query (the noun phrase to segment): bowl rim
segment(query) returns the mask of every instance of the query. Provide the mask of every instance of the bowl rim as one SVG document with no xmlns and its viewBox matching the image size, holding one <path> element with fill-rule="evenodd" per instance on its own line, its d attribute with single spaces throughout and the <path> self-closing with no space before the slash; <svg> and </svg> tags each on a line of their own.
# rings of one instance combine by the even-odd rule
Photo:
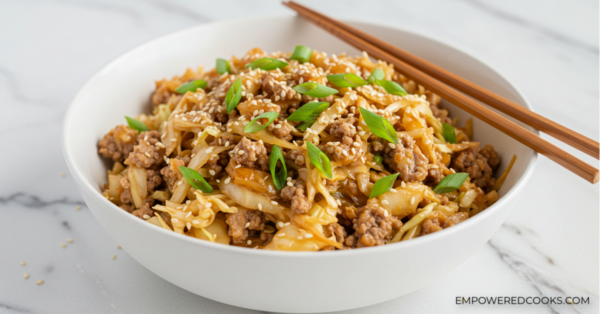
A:
<svg viewBox="0 0 600 314">
<path fill-rule="evenodd" d="M 458 225 L 443 231 L 392 245 L 385 245 L 355 250 L 343 250 L 319 252 L 308 252 L 257 250 L 249 248 L 218 244 L 167 231 L 162 228 L 146 222 L 126 212 L 102 196 L 83 175 L 74 160 L 68 139 L 70 132 L 70 122 L 73 118 L 75 109 L 89 86 L 98 77 L 110 70 L 124 58 L 139 51 L 156 42 L 164 40 L 172 36 L 189 32 L 195 32 L 202 28 L 227 24 L 246 23 L 261 20 L 277 20 L 302 19 L 296 16 L 268 15 L 266 16 L 251 17 L 210 22 L 174 31 L 138 45 L 121 54 L 97 70 L 80 88 L 71 102 L 63 120 L 62 147 L 64 157 L 68 167 L 79 186 L 88 191 L 108 208 L 116 211 L 126 219 L 131 219 L 144 226 L 143 228 L 152 228 L 155 232 L 160 232 L 176 241 L 186 241 L 203 249 L 223 251 L 223 253 L 246 254 L 252 256 L 269 256 L 283 258 L 302 258 L 321 259 L 335 257 L 346 257 L 364 254 L 375 254 L 385 251 L 400 250 L 425 243 L 436 241 L 439 237 L 449 236 L 451 232 L 456 233 L 469 226 L 485 219 L 515 196 L 519 190 L 523 189 L 535 170 L 539 153 L 533 152 L 525 170 L 513 187 L 501 198 L 491 206 L 474 217 L 470 218 Z M 376 26 L 394 32 L 401 32 L 417 37 L 421 37 L 462 53 L 492 70 L 509 86 L 524 103 L 526 108 L 533 111 L 531 104 L 516 86 L 494 67 L 474 56 L 438 38 L 384 23 L 367 21 L 359 19 L 348 19 L 344 18 L 340 20 L 350 23 Z M 533 133 L 539 135 L 539 131 L 533 128 Z"/>
</svg>

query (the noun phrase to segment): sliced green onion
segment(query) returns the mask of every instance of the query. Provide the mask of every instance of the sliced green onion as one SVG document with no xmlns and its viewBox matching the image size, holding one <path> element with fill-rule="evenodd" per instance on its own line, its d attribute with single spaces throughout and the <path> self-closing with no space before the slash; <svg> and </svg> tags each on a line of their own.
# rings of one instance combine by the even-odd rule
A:
<svg viewBox="0 0 600 314">
<path fill-rule="evenodd" d="M 136 119 L 126 116 L 125 117 L 130 128 L 139 131 L 137 132 L 141 132 L 148 131 L 149 130 L 146 125 L 142 122 Z"/>
<path fill-rule="evenodd" d="M 308 121 L 315 120 L 322 112 L 328 108 L 329 104 L 328 102 L 310 102 L 305 104 L 293 112 L 287 119 L 289 121 Z"/>
<path fill-rule="evenodd" d="M 385 80 L 378 80 L 373 83 L 383 87 L 386 91 L 387 93 L 395 95 L 402 96 L 407 95 L 407 93 L 402 87 L 402 86 L 397 83 L 393 81 Z"/>
<path fill-rule="evenodd" d="M 396 179 L 399 174 L 397 172 L 396 174 L 390 175 L 382 178 L 376 181 L 372 189 L 369 197 L 372 198 L 376 197 L 389 191 L 392 187 Z"/>
<path fill-rule="evenodd" d="M 261 114 L 255 118 L 248 124 L 244 127 L 244 132 L 247 133 L 254 133 L 260 131 L 264 129 L 270 124 L 278 117 L 278 113 L 274 111 L 271 111 Z M 263 118 L 267 118 L 268 122 L 264 124 L 260 124 L 256 121 Z"/>
<path fill-rule="evenodd" d="M 256 60 L 246 65 L 246 68 L 249 68 L 253 70 L 257 68 L 267 71 L 285 67 L 289 64 L 288 63 L 283 61 L 271 58 L 263 58 Z"/>
<path fill-rule="evenodd" d="M 446 142 L 454 144 L 456 143 L 456 139 L 455 130 L 452 125 L 443 122 L 442 127 L 443 136 L 446 141 Z"/>
<path fill-rule="evenodd" d="M 375 154 L 374 156 L 373 154 L 374 160 L 374 162 L 380 164 L 382 164 L 382 156 L 377 154 Z"/>
<path fill-rule="evenodd" d="M 272 175 L 273 181 L 278 190 L 281 190 L 286 184 L 287 174 L 287 170 L 285 162 L 284 157 L 279 146 L 273 145 L 270 157 L 270 171 Z M 277 161 L 281 161 L 282 167 L 279 173 L 276 173 Z"/>
<path fill-rule="evenodd" d="M 310 160 L 312 164 L 324 174 L 327 178 L 332 179 L 332 170 L 330 161 L 326 154 L 324 153 L 313 144 L 310 142 L 306 142 L 307 144 L 308 155 Z"/>
<path fill-rule="evenodd" d="M 307 83 L 300 84 L 293 87 L 296 92 L 316 98 L 320 98 L 329 96 L 338 93 L 338 90 L 316 83 L 312 82 L 305 82 Z"/>
<path fill-rule="evenodd" d="M 312 49 L 311 49 L 305 46 L 299 45 L 297 46 L 296 46 L 290 58 L 292 60 L 297 60 L 301 63 L 304 63 L 309 61 L 311 57 L 312 53 Z"/>
<path fill-rule="evenodd" d="M 364 120 L 371 132 L 376 135 L 395 144 L 399 142 L 397 134 L 395 130 L 387 119 L 368 110 L 364 108 L 360 107 L 359 109 Z"/>
<path fill-rule="evenodd" d="M 328 75 L 327 78 L 331 83 L 339 87 L 344 88 L 351 87 L 356 88 L 368 84 L 366 81 L 359 76 L 353 73 L 346 73 L 344 74 L 336 74 Z"/>
<path fill-rule="evenodd" d="M 439 194 L 448 193 L 454 191 L 460 187 L 469 176 L 469 173 L 455 173 L 447 176 L 434 188 L 434 192 Z"/>
<path fill-rule="evenodd" d="M 228 61 L 224 59 L 217 59 L 216 62 L 216 71 L 218 74 L 231 73 L 231 70 L 230 65 Z"/>
<path fill-rule="evenodd" d="M 188 91 L 192 92 L 196 92 L 197 89 L 202 89 L 206 87 L 208 83 L 206 81 L 202 80 L 196 80 L 191 82 L 185 83 L 177 87 L 176 91 L 181 94 L 184 94 L 188 92 Z"/>
<path fill-rule="evenodd" d="M 182 166 L 177 167 L 181 173 L 188 182 L 194 189 L 199 190 L 205 193 L 212 193 L 213 189 L 198 172 L 191 168 L 186 167 Z"/>
<path fill-rule="evenodd" d="M 307 128 L 311 127 L 316 121 L 316 120 L 317 119 L 313 120 L 306 121 L 302 123 L 295 127 L 298 130 L 302 132 L 305 132 Z"/>
<path fill-rule="evenodd" d="M 379 80 L 383 80 L 385 76 L 384 72 L 382 70 L 375 68 L 377 69 L 374 69 L 367 81 L 370 84 L 374 83 Z"/>
<path fill-rule="evenodd" d="M 232 85 L 227 92 L 225 102 L 226 102 L 227 112 L 229 114 L 235 109 L 239 102 L 241 98 L 242 88 L 242 83 L 240 78 L 238 78 Z"/>
</svg>

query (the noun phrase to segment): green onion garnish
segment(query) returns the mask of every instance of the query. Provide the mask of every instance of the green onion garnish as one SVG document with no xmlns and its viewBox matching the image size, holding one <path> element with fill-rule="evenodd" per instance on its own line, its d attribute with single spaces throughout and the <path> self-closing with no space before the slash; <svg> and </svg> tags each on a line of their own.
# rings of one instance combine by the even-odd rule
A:
<svg viewBox="0 0 600 314">
<path fill-rule="evenodd" d="M 360 107 L 359 109 L 364 120 L 371 132 L 376 135 L 395 144 L 399 142 L 397 134 L 395 130 L 387 119 L 368 110 L 364 108 Z"/>
<path fill-rule="evenodd" d="M 396 179 L 399 174 L 397 172 L 396 174 L 390 175 L 382 178 L 376 181 L 373 187 L 369 197 L 372 198 L 376 197 L 389 191 L 392 187 Z"/>
<path fill-rule="evenodd" d="M 261 114 L 255 118 L 248 124 L 244 127 L 244 132 L 247 133 L 254 133 L 260 131 L 264 129 L 270 124 L 278 117 L 278 113 L 274 111 L 268 111 L 270 112 L 265 112 Z M 268 122 L 264 124 L 260 124 L 256 121 L 263 118 L 267 118 Z"/>
<path fill-rule="evenodd" d="M 346 73 L 344 74 L 336 74 L 328 75 L 327 78 L 331 83 L 341 88 L 353 87 L 354 88 L 362 86 L 368 84 L 368 83 L 359 76 L 353 73 Z"/>
<path fill-rule="evenodd" d="M 176 91 L 181 94 L 184 94 L 188 92 L 188 91 L 192 92 L 196 92 L 196 90 L 200 88 L 201 89 L 205 88 L 207 85 L 209 83 L 203 80 L 196 80 L 191 82 L 185 83 L 177 87 Z"/>
<path fill-rule="evenodd" d="M 442 127 L 443 136 L 446 141 L 446 142 L 454 144 L 456 143 L 456 139 L 455 130 L 452 125 L 443 122 Z"/>
<path fill-rule="evenodd" d="M 386 91 L 387 93 L 395 95 L 402 96 L 407 95 L 407 93 L 402 87 L 402 86 L 397 83 L 393 81 L 385 80 L 376 80 L 374 83 L 378 85 L 383 87 Z"/>
<path fill-rule="evenodd" d="M 296 46 L 290 58 L 292 60 L 297 60 L 301 63 L 304 63 L 309 61 L 311 57 L 312 53 L 312 50 L 305 46 L 300 45 Z"/>
<path fill-rule="evenodd" d="M 259 68 L 266 71 L 273 70 L 278 68 L 282 68 L 287 67 L 288 63 L 283 61 L 271 58 L 263 58 L 256 60 L 246 65 L 246 68 L 249 68 L 253 70 L 257 68 Z"/>
<path fill-rule="evenodd" d="M 293 87 L 296 92 L 316 98 L 320 98 L 329 96 L 338 93 L 338 90 L 316 83 L 312 82 L 305 82 L 307 83 L 300 84 Z"/>
<path fill-rule="evenodd" d="M 329 103 L 325 102 L 309 102 L 304 105 L 292 113 L 287 119 L 289 121 L 304 121 L 300 125 L 296 126 L 296 129 L 303 132 L 309 127 L 313 125 L 318 117 L 322 112 L 328 108 Z"/>
<path fill-rule="evenodd" d="M 272 175 L 273 181 L 278 190 L 281 190 L 286 184 L 287 174 L 287 170 L 285 162 L 284 157 L 279 146 L 273 145 L 270 157 L 270 171 Z M 281 161 L 282 167 L 279 173 L 276 173 L 277 161 Z"/>
<path fill-rule="evenodd" d="M 374 161 L 375 163 L 382 164 L 382 156 L 377 154 L 375 154 L 374 156 L 373 154 Z"/>
<path fill-rule="evenodd" d="M 130 128 L 139 131 L 137 132 L 141 132 L 148 131 L 149 130 L 146 125 L 142 122 L 136 119 L 126 116 L 125 117 Z"/>
<path fill-rule="evenodd" d="M 330 161 L 326 154 L 324 153 L 313 144 L 310 142 L 306 142 L 307 144 L 308 155 L 310 160 L 312 164 L 324 174 L 327 178 L 332 179 L 332 170 Z"/>
<path fill-rule="evenodd" d="M 328 108 L 329 104 L 328 102 L 310 102 L 305 104 L 293 112 L 287 119 L 289 121 L 306 121 L 315 120 L 322 112 Z"/>
<path fill-rule="evenodd" d="M 231 70 L 230 65 L 228 61 L 224 59 L 217 59 L 216 62 L 216 71 L 218 74 L 231 73 Z"/>
<path fill-rule="evenodd" d="M 375 68 L 377 69 L 374 69 L 367 81 L 370 85 L 371 84 L 379 80 L 383 80 L 385 76 L 384 72 L 382 70 Z"/>
<path fill-rule="evenodd" d="M 455 173 L 447 176 L 434 188 L 434 192 L 439 194 L 448 193 L 453 191 L 459 188 L 469 176 L 469 173 Z"/>
<path fill-rule="evenodd" d="M 242 83 L 240 78 L 238 78 L 232 85 L 227 92 L 225 101 L 227 109 L 227 113 L 229 114 L 235 109 L 239 102 L 241 98 L 242 88 Z"/>
<path fill-rule="evenodd" d="M 213 189 L 211 185 L 209 185 L 201 175 L 196 171 L 194 169 L 183 166 L 179 166 L 178 168 L 181 173 L 188 182 L 194 189 L 199 190 L 205 193 L 212 193 Z"/>
</svg>

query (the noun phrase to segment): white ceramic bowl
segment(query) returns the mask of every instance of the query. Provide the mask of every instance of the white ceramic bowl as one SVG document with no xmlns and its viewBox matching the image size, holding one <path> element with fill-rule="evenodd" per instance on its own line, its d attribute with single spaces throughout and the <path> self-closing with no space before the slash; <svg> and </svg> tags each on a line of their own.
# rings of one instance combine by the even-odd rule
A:
<svg viewBox="0 0 600 314">
<path fill-rule="evenodd" d="M 106 164 L 97 154 L 97 142 L 111 128 L 124 122 L 124 115 L 134 116 L 149 109 L 149 98 L 154 88 L 154 80 L 182 73 L 187 67 L 201 65 L 212 67 L 217 57 L 241 56 L 252 47 L 260 47 L 267 51 L 291 51 L 295 45 L 302 44 L 331 54 L 345 52 L 354 55 L 360 52 L 302 19 L 291 17 L 274 17 L 236 20 L 206 24 L 177 32 L 149 42 L 123 55 L 100 70 L 81 89 L 73 101 L 65 119 L 63 147 L 68 166 L 86 203 L 105 230 L 137 261 L 159 276 L 184 289 L 217 301 L 245 308 L 290 313 L 346 310 L 366 306 L 399 297 L 429 284 L 455 268 L 486 242 L 496 231 L 516 204 L 520 193 L 534 170 L 537 155 L 511 138 L 475 118 L 475 140 L 494 145 L 503 160 L 499 172 L 503 171 L 513 154 L 518 154 L 517 162 L 500 192 L 501 197 L 498 202 L 477 216 L 449 229 L 402 243 L 372 248 L 329 252 L 279 252 L 255 250 L 215 244 L 172 233 L 136 218 L 104 199 L 99 190 L 106 181 Z M 531 109 L 524 97 L 504 78 L 484 63 L 456 49 L 433 39 L 405 31 L 369 23 L 348 21 L 354 26 L 463 76 L 521 105 Z M 460 116 L 463 123 L 469 115 L 448 104 L 453 116 Z"/>
</svg>

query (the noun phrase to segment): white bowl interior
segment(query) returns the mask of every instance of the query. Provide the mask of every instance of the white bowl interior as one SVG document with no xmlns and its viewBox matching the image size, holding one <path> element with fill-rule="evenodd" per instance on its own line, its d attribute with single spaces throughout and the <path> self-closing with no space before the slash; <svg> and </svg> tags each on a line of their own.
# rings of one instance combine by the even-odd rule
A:
<svg viewBox="0 0 600 314">
<path fill-rule="evenodd" d="M 124 115 L 133 116 L 149 110 L 149 100 L 154 87 L 154 81 L 182 73 L 189 67 L 202 66 L 212 68 L 217 57 L 241 56 L 252 47 L 259 47 L 266 51 L 290 51 L 298 44 L 306 45 L 316 50 L 339 54 L 343 52 L 353 55 L 361 53 L 340 40 L 299 18 L 279 17 L 230 21 L 204 25 L 188 29 L 154 40 L 127 53 L 103 68 L 86 83 L 74 100 L 66 118 L 63 145 L 68 164 L 88 204 L 89 197 L 95 197 L 94 202 L 101 202 L 100 187 L 106 183 L 106 164 L 97 154 L 97 142 L 115 125 L 125 123 Z M 529 107 L 524 97 L 506 80 L 488 66 L 468 55 L 442 43 L 419 35 L 379 25 L 353 21 L 353 25 L 388 42 L 441 66 L 481 85 L 525 107 Z M 518 158 L 511 173 L 500 192 L 501 196 L 512 193 L 515 187 L 524 184 L 534 169 L 537 154 L 511 138 L 474 117 L 475 139 L 483 144 L 492 144 L 500 154 L 502 162 L 499 173 L 505 168 L 512 155 L 516 154 Z M 296 311 L 338 310 L 375 303 L 398 295 L 388 294 L 378 299 L 358 300 L 354 303 L 349 300 L 347 304 L 316 307 L 298 307 Z M 159 266 L 141 260 L 141 253 L 130 251 L 143 264 L 168 280 L 185 288 L 200 293 L 185 283 L 181 283 L 156 269 Z M 206 292 L 204 295 L 226 303 L 269 310 L 283 310 L 276 306 L 255 306 L 247 302 L 230 302 Z M 445 104 L 454 117 L 458 115 L 463 123 L 470 115 L 450 104 Z M 92 208 L 97 218 L 104 211 L 123 211 L 115 206 L 107 206 L 105 199 L 101 208 Z M 484 221 L 488 211 L 500 210 L 497 204 L 472 219 Z M 251 250 L 228 248 L 239 254 L 266 254 Z M 448 230 L 426 237 L 433 241 L 443 236 Z M 118 219 L 131 219 L 130 224 L 144 224 L 141 220 L 131 217 Z M 366 249 L 346 254 L 369 254 L 370 249 Z M 112 231 L 99 219 L 104 226 L 115 238 L 120 231 Z M 403 243 L 385 250 L 402 250 Z M 198 247 L 215 246 L 209 243 L 197 243 Z M 490 231 L 480 243 L 484 243 L 494 231 Z M 322 254 L 313 258 L 325 258 L 332 254 Z M 85 196 L 93 190 L 98 196 Z M 419 238 L 415 243 L 426 240 Z M 153 228 L 152 225 L 139 228 Z M 454 227 L 459 233 L 460 226 Z M 458 256 L 455 264 L 460 263 Z M 421 286 L 416 284 L 413 290 Z M 155 227 L 156 232 L 162 231 Z M 500 221 L 494 227 L 499 227 Z"/>
</svg>

